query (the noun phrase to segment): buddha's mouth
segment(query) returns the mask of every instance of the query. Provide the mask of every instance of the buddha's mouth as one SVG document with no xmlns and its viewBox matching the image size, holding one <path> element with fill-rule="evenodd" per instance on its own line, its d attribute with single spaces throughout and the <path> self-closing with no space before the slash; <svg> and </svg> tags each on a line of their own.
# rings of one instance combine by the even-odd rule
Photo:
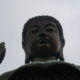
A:
<svg viewBox="0 0 80 80">
<path fill-rule="evenodd" d="M 45 44 L 49 43 L 49 40 L 47 39 L 39 39 L 38 42 L 40 44 Z"/>
<path fill-rule="evenodd" d="M 50 47 L 50 41 L 47 39 L 39 39 L 37 45 L 39 47 Z"/>
</svg>

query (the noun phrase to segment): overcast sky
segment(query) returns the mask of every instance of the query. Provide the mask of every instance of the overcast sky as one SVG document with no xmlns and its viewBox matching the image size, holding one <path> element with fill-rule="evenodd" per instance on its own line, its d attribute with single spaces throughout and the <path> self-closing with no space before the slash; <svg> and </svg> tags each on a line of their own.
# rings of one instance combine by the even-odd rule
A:
<svg viewBox="0 0 80 80">
<path fill-rule="evenodd" d="M 66 42 L 64 49 L 64 53 L 65 61 L 71 63 L 78 65 L 80 65 L 80 0 L 0 0 L 0 42 L 5 42 L 6 44 L 6 53 L 5 58 L 2 64 L 0 64 L 0 74 L 5 73 L 3 72 L 9 71 L 15 69 L 24 64 L 25 56 L 24 51 L 23 51 L 21 42 L 22 40 L 22 31 L 24 23 L 30 18 L 35 16 L 42 15 L 49 15 L 54 17 L 58 19 L 62 25 L 64 32 L 64 34 Z"/>
</svg>

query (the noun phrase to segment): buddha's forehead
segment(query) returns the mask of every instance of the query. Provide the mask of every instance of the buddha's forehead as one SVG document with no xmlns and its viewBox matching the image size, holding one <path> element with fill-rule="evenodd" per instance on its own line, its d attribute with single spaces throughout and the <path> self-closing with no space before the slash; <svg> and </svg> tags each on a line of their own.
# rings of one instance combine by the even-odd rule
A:
<svg viewBox="0 0 80 80">
<path fill-rule="evenodd" d="M 39 20 L 41 21 L 36 21 L 30 22 L 30 25 L 29 23 L 28 28 L 31 28 L 35 26 L 36 27 L 42 27 L 40 26 L 44 27 L 50 25 L 48 26 L 53 26 L 57 28 L 57 27 L 56 23 L 50 20 Z"/>
</svg>

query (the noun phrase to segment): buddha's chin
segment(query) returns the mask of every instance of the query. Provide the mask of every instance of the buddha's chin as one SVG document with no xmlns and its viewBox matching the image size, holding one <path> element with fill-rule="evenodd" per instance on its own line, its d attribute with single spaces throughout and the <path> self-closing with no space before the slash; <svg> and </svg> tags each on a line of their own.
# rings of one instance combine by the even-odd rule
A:
<svg viewBox="0 0 80 80">
<path fill-rule="evenodd" d="M 49 48 L 50 46 L 50 44 L 48 43 L 44 44 L 46 43 L 41 43 L 43 44 L 37 44 L 37 47 L 40 48 Z"/>
</svg>

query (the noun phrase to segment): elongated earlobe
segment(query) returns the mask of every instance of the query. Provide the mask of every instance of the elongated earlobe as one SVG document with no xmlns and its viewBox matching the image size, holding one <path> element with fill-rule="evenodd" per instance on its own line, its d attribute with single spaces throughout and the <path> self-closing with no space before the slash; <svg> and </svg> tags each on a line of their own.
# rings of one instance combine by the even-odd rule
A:
<svg viewBox="0 0 80 80">
<path fill-rule="evenodd" d="M 25 58 L 25 63 L 29 63 L 30 61 L 30 56 L 28 54 Z"/>
<path fill-rule="evenodd" d="M 58 59 L 59 57 L 60 61 L 64 61 L 63 50 L 62 48 L 59 53 Z"/>
</svg>

